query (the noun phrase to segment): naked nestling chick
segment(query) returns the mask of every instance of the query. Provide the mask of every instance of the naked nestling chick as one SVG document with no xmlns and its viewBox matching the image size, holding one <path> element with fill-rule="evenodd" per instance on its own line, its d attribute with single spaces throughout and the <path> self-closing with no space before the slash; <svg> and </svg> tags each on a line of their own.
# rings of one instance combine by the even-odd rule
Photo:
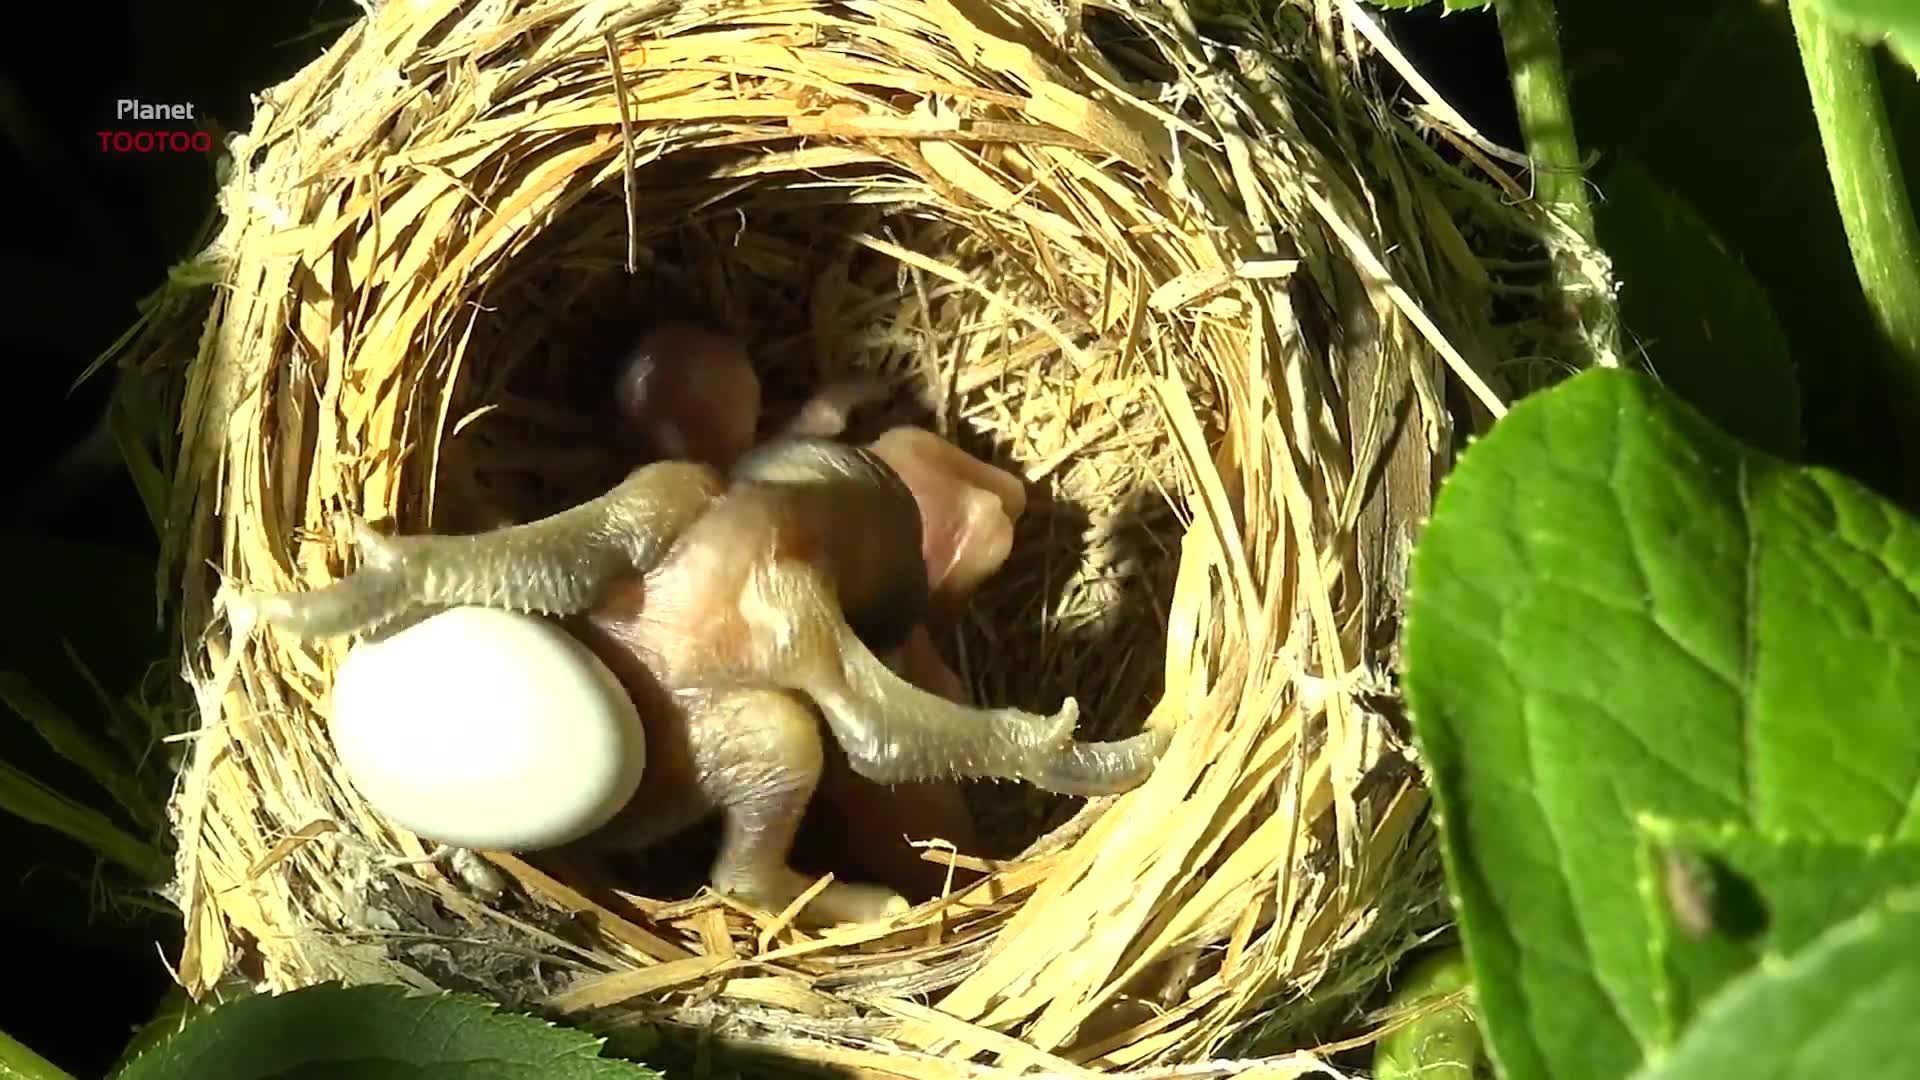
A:
<svg viewBox="0 0 1920 1080">
<path fill-rule="evenodd" d="M 713 470 L 676 461 L 643 467 L 613 492 L 550 518 L 469 537 L 414 536 L 380 539 L 361 529 L 369 557 L 354 575 L 309 594 L 266 596 L 256 608 L 269 621 L 295 633 L 345 633 L 376 626 L 417 607 L 469 603 L 565 616 L 580 613 L 618 642 L 657 685 L 650 737 L 661 715 L 660 694 L 682 703 L 690 714 L 710 705 L 717 716 L 755 715 L 772 734 L 712 740 L 703 748 L 691 732 L 695 769 L 720 807 L 727 835 L 713 881 L 735 895 L 776 908 L 794 897 L 807 882 L 784 864 L 819 743 L 805 709 L 766 691 L 788 691 L 811 699 L 822 713 L 854 772 L 881 784 L 944 777 L 1023 779 L 1068 795 L 1126 791 L 1145 778 L 1166 739 L 1158 730 L 1114 743 L 1082 743 L 1072 739 L 1077 710 L 1070 698 L 1052 717 L 1009 708 L 972 708 L 926 693 L 892 672 L 861 639 L 899 640 L 918 620 L 922 607 L 911 595 L 901 595 L 898 574 L 875 573 L 888 552 L 920 548 L 919 515 L 910 492 L 872 452 L 821 440 L 795 440 L 755 449 L 738 463 L 722 492 Z M 872 914 L 872 898 L 837 893 L 820 899 L 825 908 L 844 902 L 849 919 Z M 720 699 L 735 692 L 756 692 L 752 700 Z M 863 613 L 858 628 L 842 612 Z"/>
<path fill-rule="evenodd" d="M 628 661 L 621 673 L 646 717 L 650 756 L 644 786 L 659 832 L 677 831 L 670 808 L 697 816 L 719 808 L 727 835 L 712 874 L 715 886 L 769 907 L 782 907 L 808 882 L 785 865 L 795 825 L 819 772 L 820 746 L 813 721 L 797 694 L 817 705 L 855 773 L 881 784 L 947 776 L 1025 779 L 1057 792 L 1091 794 L 1126 790 L 1144 778 L 1167 740 L 1160 730 L 1115 743 L 1076 743 L 1072 699 L 1054 716 L 964 706 L 918 689 L 895 674 L 874 653 L 902 640 L 924 613 L 926 577 L 902 585 L 898 553 L 922 548 L 920 514 L 911 489 L 871 450 L 800 438 L 759 448 L 737 460 L 726 481 L 710 466 L 668 461 L 643 467 L 606 495 L 548 518 L 475 536 L 382 538 L 359 526 L 365 566 L 347 578 L 312 593 L 259 598 L 258 614 L 292 633 L 337 635 L 375 627 L 422 606 L 476 604 L 562 616 L 580 615 Z M 817 915 L 863 919 L 899 902 L 885 891 L 838 884 L 815 902 Z"/>
<path fill-rule="evenodd" d="M 906 482 L 923 523 L 921 549 L 897 548 L 889 572 L 911 580 L 923 577 L 935 609 L 951 612 L 961 606 L 978 584 L 1003 564 L 1011 548 L 1014 523 L 1025 509 L 1025 491 L 1019 479 L 969 455 L 930 432 L 905 426 L 886 433 L 869 448 Z M 738 340 L 671 324 L 646 335 L 617 375 L 615 400 L 627 429 L 648 456 L 670 456 L 698 445 L 694 457 L 723 468 L 751 450 L 759 399 L 757 378 Z M 973 819 L 960 789 L 949 779 L 880 785 L 850 772 L 841 754 L 830 748 L 809 812 L 809 828 L 831 838 L 831 862 L 840 870 L 926 898 L 946 885 L 946 868 L 921 858 L 913 842 L 939 838 L 965 851 L 978 848 Z M 904 642 L 864 639 L 887 663 L 913 684 L 954 701 L 966 700 L 966 687 L 940 656 L 923 623 L 916 623 Z M 841 434 L 855 408 L 879 401 L 883 388 L 869 381 L 845 380 L 829 384 L 809 399 L 773 439 Z"/>
<path fill-rule="evenodd" d="M 711 513 L 692 526 L 665 563 L 637 585 L 617 590 L 592 611 L 580 635 L 627 686 L 648 719 L 649 761 L 642 791 L 618 817 L 581 846 L 645 847 L 720 810 L 722 821 L 721 847 L 709 878 L 715 887 L 777 910 L 811 883 L 785 862 L 810 804 L 823 800 L 833 809 L 852 811 L 849 783 L 885 789 L 835 768 L 819 736 L 819 722 L 803 693 L 752 685 L 753 673 L 725 673 L 729 658 L 752 653 L 748 621 L 713 601 L 714 592 L 740 592 L 767 552 L 862 569 L 837 575 L 837 591 L 854 637 L 879 652 L 896 651 L 926 607 L 926 581 L 917 559 L 918 524 L 912 503 L 897 496 L 862 499 L 880 475 L 859 481 L 854 497 L 834 496 L 844 519 L 806 511 L 787 497 L 793 492 L 755 482 L 771 473 L 782 479 L 817 468 L 783 443 L 745 455 L 733 470 L 736 482 Z M 835 863 L 840 872 L 925 894 L 932 868 L 901 843 L 894 865 L 886 864 L 872 839 L 840 846 Z M 888 817 L 895 829 L 971 842 L 964 804 L 889 792 Z M 873 918 L 905 905 L 891 889 L 836 882 L 814 899 L 806 913 L 817 922 Z M 899 573 L 902 551 L 912 573 Z"/>
<path fill-rule="evenodd" d="M 626 431 L 648 458 L 692 460 L 725 470 L 755 446 L 761 398 L 759 380 L 740 340 L 685 324 L 668 323 L 644 335 L 616 375 L 614 400 Z M 903 427 L 886 432 L 868 448 L 902 479 L 913 496 L 923 524 L 921 553 L 933 609 L 949 613 L 963 605 L 980 583 L 1003 565 L 1011 549 L 1014 524 L 1024 512 L 1027 497 L 1020 480 L 922 429 Z M 766 441 L 834 437 L 843 433 L 854 409 L 880 401 L 885 390 L 873 381 L 855 378 L 831 382 L 804 402 L 796 416 Z M 923 627 L 919 625 L 895 653 L 868 641 L 912 682 L 953 699 L 965 690 L 933 646 Z M 906 576 L 918 573 L 903 551 L 889 570 Z"/>
</svg>

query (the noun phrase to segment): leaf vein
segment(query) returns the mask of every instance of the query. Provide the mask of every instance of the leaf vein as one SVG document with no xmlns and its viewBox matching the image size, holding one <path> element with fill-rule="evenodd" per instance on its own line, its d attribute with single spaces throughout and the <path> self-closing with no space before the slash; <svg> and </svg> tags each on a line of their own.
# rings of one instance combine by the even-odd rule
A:
<svg viewBox="0 0 1920 1080">
<path fill-rule="evenodd" d="M 1757 622 L 1759 583 L 1760 533 L 1754 524 L 1751 491 L 1752 473 L 1748 460 L 1742 457 L 1736 464 L 1735 488 L 1740 510 L 1740 524 L 1746 535 L 1746 556 L 1743 561 L 1742 662 L 1741 680 L 1737 687 L 1739 710 L 1742 798 L 1749 821 L 1757 822 L 1759 808 L 1755 800 L 1758 787 L 1758 749 L 1755 740 L 1755 692 L 1752 684 L 1758 669 L 1759 632 Z"/>
</svg>

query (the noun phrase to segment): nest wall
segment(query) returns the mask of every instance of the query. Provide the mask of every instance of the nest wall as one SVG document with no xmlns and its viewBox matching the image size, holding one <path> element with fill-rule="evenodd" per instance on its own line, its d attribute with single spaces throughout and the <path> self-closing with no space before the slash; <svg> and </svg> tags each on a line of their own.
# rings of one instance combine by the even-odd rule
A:
<svg viewBox="0 0 1920 1080">
<path fill-rule="evenodd" d="M 170 541 L 200 721 L 174 803 L 186 986 L 197 992 L 238 971 L 277 989 L 334 979 L 465 989 L 608 1027 L 643 1017 L 698 1025 L 803 1058 L 891 1075 L 956 1075 L 960 1065 L 1069 1073 L 1199 1061 L 1262 1036 L 1297 1041 L 1348 1016 L 1381 969 L 1442 916 L 1422 794 L 1393 704 L 1391 669 L 1405 555 L 1457 436 L 1499 410 L 1505 386 L 1489 358 L 1509 349 L 1482 253 L 1536 257 L 1559 234 L 1530 207 L 1445 164 L 1434 140 L 1384 105 L 1359 57 L 1375 28 L 1352 6 L 1273 6 L 1257 18 L 1200 18 L 1180 4 L 1045 6 L 1025 0 L 729 0 L 652 4 L 426 0 L 382 5 L 295 78 L 260 95 L 253 129 L 233 142 L 218 234 L 150 314 L 140 345 L 159 361 L 188 357 Z M 747 338 L 772 383 L 790 394 L 848 372 L 883 377 L 902 411 L 1024 474 L 1039 496 L 1008 567 L 945 641 L 985 699 L 1043 709 L 1076 694 L 1096 735 L 1166 723 L 1176 738 L 1151 780 L 1126 796 L 1065 805 L 1008 786 L 980 796 L 1014 850 L 958 859 L 987 877 L 895 920 L 813 933 L 708 896 L 681 900 L 590 890 L 531 859 L 488 853 L 450 868 L 394 862 L 427 849 L 374 814 L 339 773 L 326 734 L 327 684 L 344 642 L 301 643 L 228 622 L 221 590 L 314 587 L 352 565 L 343 511 L 412 532 L 436 526 L 456 473 L 554 503 L 589 493 L 604 471 L 574 414 L 598 375 L 586 356 L 662 311 L 694 312 Z"/>
</svg>

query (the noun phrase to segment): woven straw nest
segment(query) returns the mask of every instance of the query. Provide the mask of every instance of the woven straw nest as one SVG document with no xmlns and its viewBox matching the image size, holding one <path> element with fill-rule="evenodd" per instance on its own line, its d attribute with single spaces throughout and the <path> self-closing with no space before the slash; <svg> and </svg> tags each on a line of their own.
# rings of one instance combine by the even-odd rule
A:
<svg viewBox="0 0 1920 1080">
<path fill-rule="evenodd" d="M 1403 560 L 1453 446 L 1494 414 L 1517 381 L 1489 358 L 1528 353 L 1545 251 L 1566 242 L 1491 162 L 1492 149 L 1430 93 L 1408 113 L 1386 108 L 1370 73 L 1392 66 L 1423 87 L 1356 6 L 1278 4 L 1242 18 L 1123 1 L 1054 8 L 1026 0 L 705 0 L 627 5 L 574 0 L 397 0 L 379 7 L 297 77 L 261 95 L 253 130 L 235 141 L 217 236 L 152 311 L 141 341 L 151 363 L 188 355 L 172 540 L 200 721 L 174 806 L 187 940 L 180 979 L 195 992 L 238 970 L 277 988 L 341 978 L 460 988 L 605 1028 L 643 1019 L 693 1025 L 792 1057 L 890 1076 L 1163 1068 L 1363 1032 L 1365 995 L 1397 955 L 1444 919 L 1420 790 L 1391 690 Z M 849 371 L 886 377 L 900 411 L 1023 473 L 1035 495 L 1008 566 L 940 640 L 985 701 L 1049 710 L 1072 693 L 1096 738 L 1165 722 L 1178 734 L 1150 782 L 1127 795 L 1079 804 L 1009 784 L 974 792 L 999 851 L 946 855 L 989 876 L 893 921 L 815 932 L 710 897 L 648 897 L 489 853 L 501 894 L 434 864 L 392 865 L 427 848 L 377 817 L 337 772 L 325 726 L 329 675 L 345 643 L 234 634 L 218 589 L 317 586 L 353 565 L 340 511 L 423 532 L 443 513 L 451 462 L 537 501 L 586 497 L 597 465 L 572 416 L 597 374 L 584 357 L 662 311 L 693 315 L 747 337 L 777 399 Z"/>
</svg>

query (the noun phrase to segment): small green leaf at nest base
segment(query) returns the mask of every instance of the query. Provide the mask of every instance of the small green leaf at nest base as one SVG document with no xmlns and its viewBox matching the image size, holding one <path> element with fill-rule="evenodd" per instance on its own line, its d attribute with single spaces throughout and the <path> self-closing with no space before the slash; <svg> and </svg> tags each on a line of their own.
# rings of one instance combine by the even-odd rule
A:
<svg viewBox="0 0 1920 1080">
<path fill-rule="evenodd" d="M 658 1071 L 601 1056 L 602 1040 L 527 1016 L 503 1012 L 486 1002 L 466 995 L 413 993 L 400 988 L 319 986 L 278 995 L 248 997 L 214 1009 L 133 1060 L 115 1080 L 284 1080 L 349 1076 L 365 1080 L 658 1080 Z"/>
</svg>

